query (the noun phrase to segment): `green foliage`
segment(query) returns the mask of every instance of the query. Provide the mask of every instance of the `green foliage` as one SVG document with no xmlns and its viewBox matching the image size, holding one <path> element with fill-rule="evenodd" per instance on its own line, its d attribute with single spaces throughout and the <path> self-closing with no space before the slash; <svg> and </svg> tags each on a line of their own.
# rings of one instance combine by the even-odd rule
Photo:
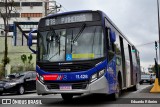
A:
<svg viewBox="0 0 160 107">
<path fill-rule="evenodd" d="M 24 65 L 23 70 L 24 71 L 28 71 L 35 70 L 34 65 L 34 63 L 31 63 L 33 58 L 32 54 L 30 54 L 27 58 L 27 55 L 23 54 L 22 56 L 21 54 L 21 59 Z"/>
<path fill-rule="evenodd" d="M 11 58 L 7 57 L 6 62 L 9 63 L 10 63 L 10 59 Z M 4 64 L 5 62 L 4 57 L 1 62 Z"/>
<path fill-rule="evenodd" d="M 3 66 L 4 65 L 0 64 L 0 80 L 4 75 Z"/>
<path fill-rule="evenodd" d="M 27 57 L 24 53 L 22 56 L 21 54 L 21 59 L 24 64 L 25 64 L 27 60 Z"/>
<path fill-rule="evenodd" d="M 32 54 L 31 53 L 29 57 L 28 55 L 28 63 L 30 64 L 33 58 Z"/>
<path fill-rule="evenodd" d="M 156 73 L 154 64 L 151 68 L 152 72 L 152 73 Z M 159 69 L 160 72 L 160 65 L 158 65 Z"/>
</svg>

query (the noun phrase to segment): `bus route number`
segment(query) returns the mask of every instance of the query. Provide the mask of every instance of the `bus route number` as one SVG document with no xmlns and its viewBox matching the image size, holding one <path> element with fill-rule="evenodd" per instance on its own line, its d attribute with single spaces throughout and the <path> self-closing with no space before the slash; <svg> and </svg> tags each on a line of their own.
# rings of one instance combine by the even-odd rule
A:
<svg viewBox="0 0 160 107">
<path fill-rule="evenodd" d="M 88 75 L 76 75 L 76 78 L 79 79 L 87 79 L 88 77 Z"/>
</svg>

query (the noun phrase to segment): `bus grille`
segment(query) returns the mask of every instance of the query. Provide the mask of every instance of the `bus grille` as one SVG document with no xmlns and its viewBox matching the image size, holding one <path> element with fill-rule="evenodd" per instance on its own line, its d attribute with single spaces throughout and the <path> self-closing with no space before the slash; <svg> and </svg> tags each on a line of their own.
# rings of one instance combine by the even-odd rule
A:
<svg viewBox="0 0 160 107">
<path fill-rule="evenodd" d="M 94 67 L 93 65 L 89 64 L 74 64 L 60 65 L 50 64 L 52 63 L 48 64 L 46 63 L 44 64 L 38 64 L 38 65 L 41 69 L 45 71 L 50 72 L 58 71 L 59 73 L 59 71 L 62 72 L 71 72 L 84 71 L 88 70 Z"/>
<path fill-rule="evenodd" d="M 44 84 L 46 85 L 48 89 L 60 89 L 59 86 L 60 88 L 60 84 L 70 84 L 72 87 L 72 89 L 86 89 L 86 88 L 88 84 L 88 82 L 81 82 L 77 83 L 48 83 Z"/>
</svg>

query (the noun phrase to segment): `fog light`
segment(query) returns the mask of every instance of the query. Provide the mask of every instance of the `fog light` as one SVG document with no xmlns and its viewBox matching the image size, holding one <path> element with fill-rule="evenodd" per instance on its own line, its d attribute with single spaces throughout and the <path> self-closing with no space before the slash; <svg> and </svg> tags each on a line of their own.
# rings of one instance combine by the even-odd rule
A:
<svg viewBox="0 0 160 107">
<path fill-rule="evenodd" d="M 96 80 L 98 76 L 97 77 L 97 73 L 96 73 L 92 75 L 90 83 L 91 82 L 92 82 Z"/>
</svg>

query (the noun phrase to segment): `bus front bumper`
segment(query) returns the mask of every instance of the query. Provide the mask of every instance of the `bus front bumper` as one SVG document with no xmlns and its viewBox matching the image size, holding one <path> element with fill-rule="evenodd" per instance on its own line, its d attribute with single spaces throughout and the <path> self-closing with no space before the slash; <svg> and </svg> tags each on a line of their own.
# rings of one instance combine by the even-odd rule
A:
<svg viewBox="0 0 160 107">
<path fill-rule="evenodd" d="M 105 77 L 106 76 L 102 76 L 102 77 L 91 83 L 87 85 L 88 86 L 84 89 L 76 89 L 68 90 L 52 89 L 48 89 L 46 85 L 42 84 L 39 80 L 36 81 L 36 85 L 37 93 L 38 95 L 45 94 L 55 94 L 68 93 L 72 93 L 74 94 L 79 93 L 83 94 L 84 93 L 103 93 L 108 94 L 109 92 L 108 82 Z"/>
</svg>

